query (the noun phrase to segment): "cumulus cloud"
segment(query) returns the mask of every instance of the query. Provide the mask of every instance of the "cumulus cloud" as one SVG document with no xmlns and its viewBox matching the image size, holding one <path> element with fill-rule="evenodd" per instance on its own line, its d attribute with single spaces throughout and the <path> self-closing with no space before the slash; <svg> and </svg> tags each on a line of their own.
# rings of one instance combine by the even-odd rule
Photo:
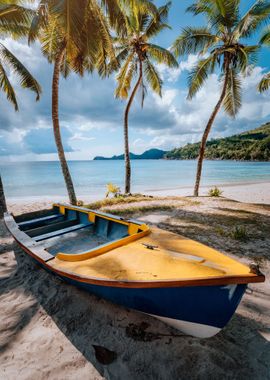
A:
<svg viewBox="0 0 270 380">
<path fill-rule="evenodd" d="M 199 59 L 208 57 L 207 56 L 207 55 L 200 56 L 196 54 L 189 54 L 186 60 L 181 60 L 178 68 L 174 68 L 172 69 L 167 66 L 163 64 L 158 65 L 158 69 L 160 73 L 163 80 L 174 83 L 178 81 L 179 78 L 184 71 L 191 71 L 194 66 L 198 63 Z"/>
</svg>

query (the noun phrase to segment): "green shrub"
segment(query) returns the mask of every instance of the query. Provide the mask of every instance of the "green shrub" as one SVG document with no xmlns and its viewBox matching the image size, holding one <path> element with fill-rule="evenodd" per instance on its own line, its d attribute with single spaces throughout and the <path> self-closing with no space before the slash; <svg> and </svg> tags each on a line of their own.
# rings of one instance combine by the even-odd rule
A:
<svg viewBox="0 0 270 380">
<path fill-rule="evenodd" d="M 230 235 L 233 239 L 243 241 L 247 241 L 248 239 L 248 234 L 246 228 L 247 227 L 241 226 L 235 226 Z"/>
<path fill-rule="evenodd" d="M 121 194 L 121 192 L 120 187 L 117 186 L 111 183 L 109 183 L 105 186 L 107 186 L 106 198 L 107 198 L 112 194 L 115 198 L 120 196 Z"/>
<path fill-rule="evenodd" d="M 209 196 L 212 197 L 220 197 L 222 195 L 223 191 L 215 186 L 215 187 L 210 189 L 208 193 Z"/>
</svg>

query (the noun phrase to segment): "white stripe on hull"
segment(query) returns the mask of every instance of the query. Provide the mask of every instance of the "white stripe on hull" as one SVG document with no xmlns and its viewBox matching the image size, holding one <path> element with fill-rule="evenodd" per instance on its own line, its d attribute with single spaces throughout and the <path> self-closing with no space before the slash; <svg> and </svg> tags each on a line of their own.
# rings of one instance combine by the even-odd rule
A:
<svg viewBox="0 0 270 380">
<path fill-rule="evenodd" d="M 186 321 L 173 319 L 171 318 L 163 317 L 151 314 L 148 314 L 179 330 L 185 333 L 185 334 L 200 338 L 208 338 L 213 336 L 217 334 L 221 329 L 222 328 L 219 328 L 207 325 L 190 322 Z"/>
</svg>

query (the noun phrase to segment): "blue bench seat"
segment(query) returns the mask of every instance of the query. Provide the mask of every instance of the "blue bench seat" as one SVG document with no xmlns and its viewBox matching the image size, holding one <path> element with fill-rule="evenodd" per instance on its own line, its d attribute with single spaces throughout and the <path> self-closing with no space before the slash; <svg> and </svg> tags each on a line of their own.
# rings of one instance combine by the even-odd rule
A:
<svg viewBox="0 0 270 380">
<path fill-rule="evenodd" d="M 88 224 L 82 223 L 78 223 L 80 224 L 76 224 L 69 227 L 47 233 L 40 235 L 34 237 L 34 240 L 38 242 L 44 240 L 52 238 L 58 236 L 66 234 L 84 228 L 89 227 L 93 225 L 93 223 L 86 223 Z"/>
<path fill-rule="evenodd" d="M 61 214 L 54 214 L 48 216 L 42 217 L 35 219 L 29 220 L 19 223 L 18 222 L 19 227 L 23 230 L 29 227 L 31 227 L 35 225 L 39 225 L 48 222 L 52 222 L 65 217 Z"/>
</svg>

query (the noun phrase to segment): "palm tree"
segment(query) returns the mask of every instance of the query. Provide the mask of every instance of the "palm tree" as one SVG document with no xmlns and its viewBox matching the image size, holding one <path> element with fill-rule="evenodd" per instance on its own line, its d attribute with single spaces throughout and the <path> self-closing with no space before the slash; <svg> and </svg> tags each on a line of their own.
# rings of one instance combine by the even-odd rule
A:
<svg viewBox="0 0 270 380">
<path fill-rule="evenodd" d="M 149 42 L 154 37 L 158 35 L 164 28 L 168 28 L 166 21 L 168 14 L 170 3 L 167 4 L 157 9 L 156 13 L 149 14 L 143 7 L 137 5 L 128 7 L 124 12 L 125 26 L 126 30 L 122 35 L 118 35 L 114 40 L 117 53 L 117 61 L 121 68 L 117 76 L 118 85 L 115 92 L 117 98 L 128 99 L 124 115 L 124 133 L 125 179 L 125 193 L 130 193 L 131 187 L 131 170 L 129 146 L 128 128 L 129 112 L 136 94 L 141 87 L 141 104 L 143 108 L 146 87 L 145 82 L 149 85 L 152 90 L 161 96 L 162 85 L 162 81 L 158 72 L 155 67 L 155 63 L 161 64 L 162 63 L 170 67 L 178 67 L 177 62 L 172 53 L 165 49 Z M 136 80 L 134 86 L 129 97 L 129 92 L 133 80 Z"/>
<path fill-rule="evenodd" d="M 215 119 L 222 105 L 228 116 L 235 117 L 241 106 L 241 98 L 242 74 L 245 74 L 249 65 L 255 62 L 258 45 L 248 45 L 244 43 L 246 39 L 252 37 L 261 25 L 269 18 L 270 8 L 269 2 L 261 0 L 255 2 L 243 16 L 240 16 L 240 0 L 223 1 L 215 0 L 199 0 L 187 9 L 195 15 L 202 14 L 207 17 L 208 27 L 193 27 L 185 28 L 173 44 L 173 51 L 178 57 L 187 54 L 198 54 L 201 56 L 199 61 L 192 71 L 188 79 L 189 89 L 188 98 L 192 99 L 203 85 L 210 74 L 219 69 L 219 78 L 221 85 L 221 92 L 219 98 L 206 126 L 201 141 L 194 192 L 194 196 L 198 196 L 204 155 L 207 139 Z"/>
<path fill-rule="evenodd" d="M 66 78 L 71 70 L 83 75 L 85 70 L 92 71 L 98 66 L 99 72 L 104 73 L 106 66 L 105 64 L 108 56 L 111 60 L 113 56 L 113 47 L 109 30 L 105 16 L 104 16 L 98 3 L 94 0 L 42 0 L 39 4 L 35 17 L 33 19 L 29 35 L 29 43 L 38 38 L 41 43 L 42 52 L 47 58 L 49 62 L 54 64 L 52 83 L 52 118 L 54 134 L 56 144 L 63 175 L 71 204 L 77 204 L 76 196 L 73 183 L 65 155 L 61 136 L 59 118 L 59 80 L 61 73 Z"/>
<path fill-rule="evenodd" d="M 4 214 L 7 210 L 6 202 L 3 186 L 1 176 L 0 174 L 0 219 L 2 219 L 4 215 Z"/>
<path fill-rule="evenodd" d="M 15 91 L 8 77 L 7 68 L 15 74 L 16 74 L 22 88 L 27 88 L 36 93 L 36 99 L 38 102 L 41 92 L 41 87 L 27 69 L 3 43 L 0 43 L 0 88 L 5 94 L 7 99 L 14 107 L 15 111 L 19 110 L 18 102 Z M 14 1 L 11 3 L 4 1 L 0 3 L 0 29 L 2 36 L 9 36 L 11 35 L 15 38 L 25 36 L 33 13 L 31 10 L 18 5 Z M 7 210 L 2 180 L 0 174 L 0 219 Z"/>
<path fill-rule="evenodd" d="M 259 92 L 261 92 L 261 93 L 269 89 L 270 85 L 270 72 L 269 72 L 264 75 L 259 84 L 258 87 Z M 260 43 L 269 47 L 270 45 L 270 27 L 268 26 L 266 30 L 264 32 L 261 38 Z"/>
</svg>

